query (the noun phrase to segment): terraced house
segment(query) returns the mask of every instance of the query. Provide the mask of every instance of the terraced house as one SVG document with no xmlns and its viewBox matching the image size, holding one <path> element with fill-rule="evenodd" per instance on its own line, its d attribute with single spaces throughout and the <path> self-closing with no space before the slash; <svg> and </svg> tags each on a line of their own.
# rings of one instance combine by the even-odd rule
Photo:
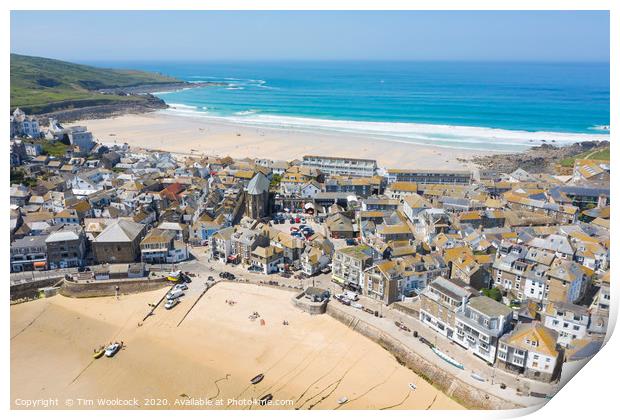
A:
<svg viewBox="0 0 620 420">
<path fill-rule="evenodd" d="M 456 311 L 463 303 L 472 297 L 478 295 L 478 292 L 461 281 L 453 279 L 449 280 L 442 277 L 436 277 L 423 291 L 420 295 L 420 312 L 419 319 L 423 323 L 447 338 L 453 339 L 456 329 Z"/>
<path fill-rule="evenodd" d="M 332 281 L 344 286 L 357 290 L 361 290 L 363 284 L 364 274 L 364 270 L 370 267 L 373 262 L 373 252 L 372 248 L 366 245 L 355 246 L 338 249 L 334 254 L 332 265 Z"/>
<path fill-rule="evenodd" d="M 457 309 L 456 316 L 456 333 L 454 337 L 454 341 L 470 351 L 474 354 L 490 364 L 494 364 L 497 351 L 499 338 L 504 334 L 510 330 L 513 317 L 513 313 L 511 308 L 485 296 L 473 297 L 466 301 Z"/>
<path fill-rule="evenodd" d="M 189 254 L 186 244 L 176 238 L 176 234 L 174 230 L 154 228 L 145 236 L 140 245 L 142 260 L 144 262 L 156 264 L 157 263 L 175 263 L 186 260 Z"/>
<path fill-rule="evenodd" d="M 557 378 L 562 362 L 562 352 L 557 350 L 558 333 L 544 326 L 538 322 L 519 324 L 515 330 L 501 337 L 499 341 L 499 349 L 497 355 L 498 365 L 505 370 L 521 374 L 528 378 L 549 382 Z"/>
</svg>

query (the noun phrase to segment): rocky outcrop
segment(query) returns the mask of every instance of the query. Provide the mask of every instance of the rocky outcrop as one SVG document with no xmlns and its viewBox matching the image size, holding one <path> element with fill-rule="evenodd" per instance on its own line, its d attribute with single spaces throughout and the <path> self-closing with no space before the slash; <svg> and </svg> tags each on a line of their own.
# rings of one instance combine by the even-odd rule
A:
<svg viewBox="0 0 620 420">
<path fill-rule="evenodd" d="M 554 166 L 562 160 L 588 151 L 609 147 L 609 142 L 603 141 L 599 142 L 593 141 L 587 141 L 564 146 L 557 146 L 550 144 L 544 144 L 540 146 L 534 147 L 522 153 L 489 155 L 485 156 L 477 156 L 469 160 L 482 168 L 490 170 L 494 170 L 505 173 L 510 173 L 519 168 L 531 173 L 554 173 Z"/>
</svg>

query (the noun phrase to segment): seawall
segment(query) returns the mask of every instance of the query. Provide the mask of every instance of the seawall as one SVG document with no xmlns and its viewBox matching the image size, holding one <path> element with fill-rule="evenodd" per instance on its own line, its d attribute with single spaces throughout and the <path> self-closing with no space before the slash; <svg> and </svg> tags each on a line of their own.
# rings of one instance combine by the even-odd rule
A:
<svg viewBox="0 0 620 420">
<path fill-rule="evenodd" d="M 337 308 L 335 304 L 327 304 L 326 313 L 335 319 L 348 326 L 375 342 L 392 354 L 400 363 L 410 369 L 444 393 L 469 409 L 492 410 L 502 410 L 524 408 L 519 405 L 495 396 L 464 382 L 460 379 L 436 366 L 419 355 L 397 339 L 362 320 Z"/>
<path fill-rule="evenodd" d="M 146 292 L 160 289 L 171 285 L 164 277 L 161 278 L 116 279 L 114 280 L 95 280 L 87 282 L 77 282 L 70 280 L 65 280 L 60 290 L 60 294 L 67 297 L 80 298 L 114 296 L 117 292 L 117 286 L 119 295 Z"/>
</svg>

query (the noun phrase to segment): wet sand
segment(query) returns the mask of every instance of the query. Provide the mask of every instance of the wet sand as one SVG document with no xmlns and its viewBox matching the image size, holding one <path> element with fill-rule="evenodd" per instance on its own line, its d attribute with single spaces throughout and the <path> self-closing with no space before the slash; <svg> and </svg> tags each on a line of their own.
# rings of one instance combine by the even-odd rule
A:
<svg viewBox="0 0 620 420">
<path fill-rule="evenodd" d="M 165 111 L 134 115 L 127 115 L 107 119 L 81 120 L 71 124 L 86 125 L 98 140 L 105 143 L 127 143 L 131 146 L 180 153 L 204 154 L 237 158 L 266 158 L 289 161 L 310 154 L 377 159 L 380 166 L 393 168 L 448 169 L 459 169 L 474 168 L 473 164 L 457 160 L 484 154 L 484 152 L 478 151 L 427 146 L 342 133 L 323 131 L 308 132 L 271 128 L 257 128 L 193 116 L 168 115 Z"/>
<path fill-rule="evenodd" d="M 73 299 L 57 296 L 11 307 L 11 408 L 23 408 L 16 399 L 59 398 L 59 406 L 49 408 L 135 408 L 264 409 L 248 400 L 270 393 L 281 405 L 268 408 L 334 409 L 458 409 L 462 407 L 398 363 L 393 356 L 376 344 L 326 315 L 311 316 L 295 308 L 290 302 L 292 293 L 263 286 L 219 283 L 206 294 L 177 328 L 178 324 L 198 295 L 192 294 L 171 311 L 160 308 L 140 326 L 142 319 L 149 309 L 148 303 L 156 302 L 164 292 L 158 291 L 116 298 Z M 114 340 L 123 340 L 126 347 L 113 358 L 92 359 L 94 347 Z M 248 380 L 259 373 L 265 373 L 265 379 L 254 387 Z M 247 318 L 254 311 L 259 312 L 266 325 Z M 78 403 L 79 398 L 93 401 L 93 405 L 85 406 Z M 349 403 L 338 405 L 338 399 L 348 397 Z M 135 397 L 138 406 L 124 406 Z M 107 403 L 97 398 L 122 399 Z M 410 391 L 409 382 L 418 385 L 415 391 Z M 65 402 L 70 397 L 75 405 L 68 407 Z M 237 302 L 233 307 L 225 302 L 231 299 Z M 289 322 L 288 326 L 281 325 L 284 318 Z"/>
</svg>

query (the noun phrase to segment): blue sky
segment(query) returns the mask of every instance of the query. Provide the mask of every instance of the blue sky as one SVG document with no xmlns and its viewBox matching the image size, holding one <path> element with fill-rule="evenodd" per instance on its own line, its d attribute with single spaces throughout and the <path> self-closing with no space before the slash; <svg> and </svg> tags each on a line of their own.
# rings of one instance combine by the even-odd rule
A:
<svg viewBox="0 0 620 420">
<path fill-rule="evenodd" d="M 435 60 L 588 61 L 609 61 L 609 12 L 583 11 L 522 11 L 376 12 L 344 11 L 340 12 L 158 11 L 92 11 L 76 12 L 54 11 L 11 11 L 11 52 L 77 61 L 134 60 L 287 60 L 312 59 Z"/>
</svg>

